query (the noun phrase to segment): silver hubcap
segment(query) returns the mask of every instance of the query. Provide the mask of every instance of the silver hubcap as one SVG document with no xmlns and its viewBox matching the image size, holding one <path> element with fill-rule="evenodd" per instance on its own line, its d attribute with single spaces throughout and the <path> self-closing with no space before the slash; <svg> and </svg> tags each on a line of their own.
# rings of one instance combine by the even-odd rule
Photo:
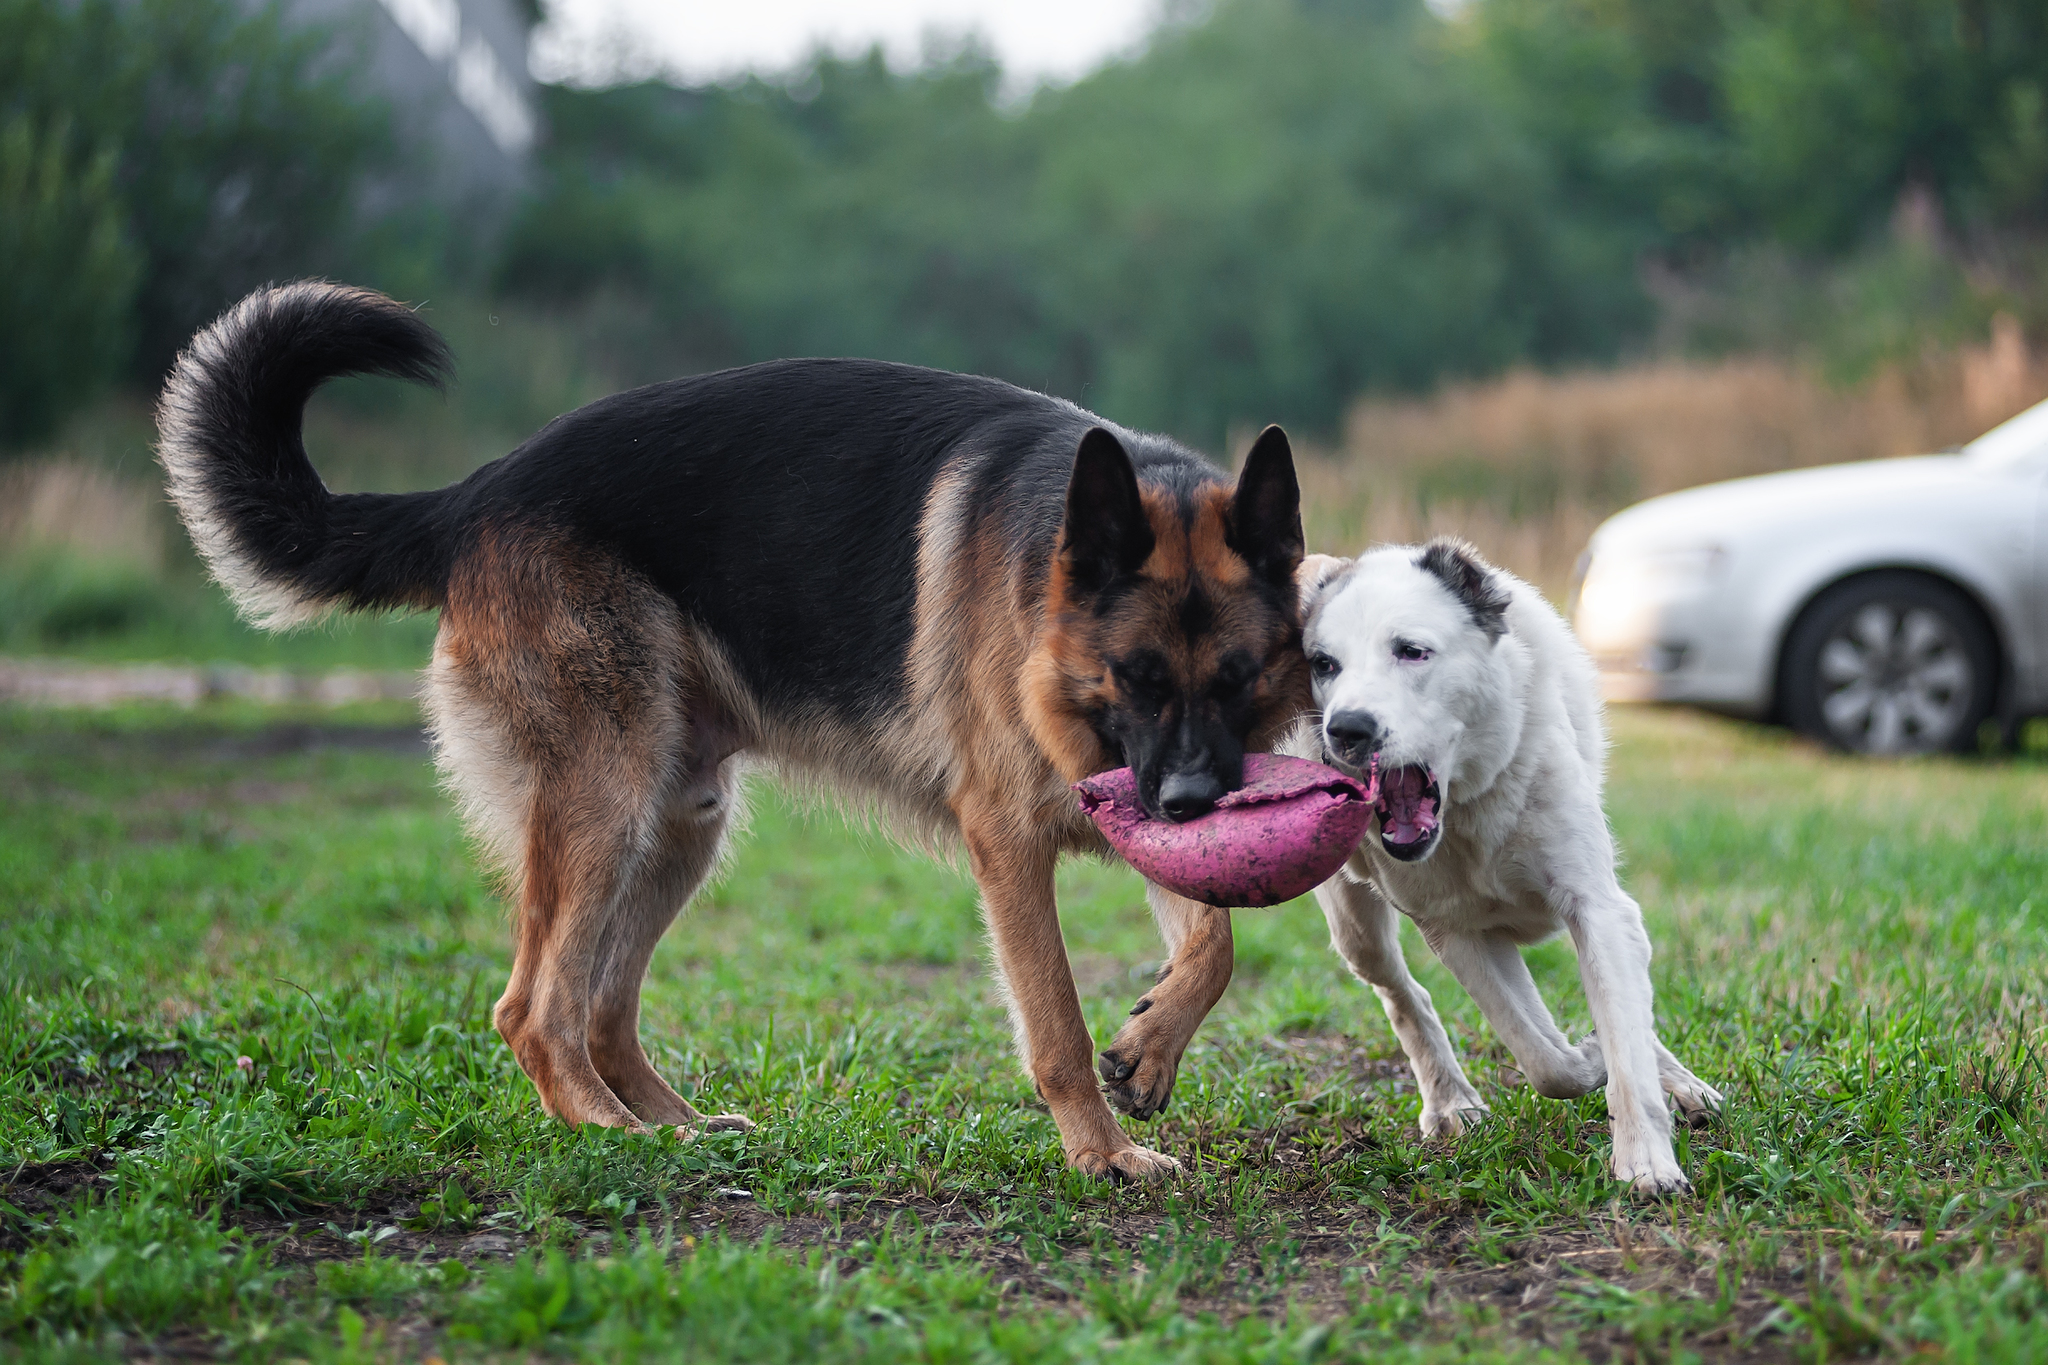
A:
<svg viewBox="0 0 2048 1365">
<path fill-rule="evenodd" d="M 1941 614 L 1924 606 L 1874 602 L 1859 609 L 1832 632 L 1821 646 L 1818 672 L 1822 715 L 1833 735 L 1848 747 L 1877 754 L 1940 749 L 1952 744 L 1974 701 L 1974 670 L 1960 634 Z"/>
</svg>

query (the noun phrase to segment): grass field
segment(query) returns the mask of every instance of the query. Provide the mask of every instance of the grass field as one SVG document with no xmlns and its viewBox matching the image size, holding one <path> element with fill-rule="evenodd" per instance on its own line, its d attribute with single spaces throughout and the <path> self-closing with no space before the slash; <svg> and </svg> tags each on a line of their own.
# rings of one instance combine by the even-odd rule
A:
<svg viewBox="0 0 2048 1365">
<path fill-rule="evenodd" d="M 471 859 L 404 708 L 304 716 L 238 708 L 192 714 L 0 712 L 0 1155 L 0 1353 L 38 1358 L 533 1358 L 942 1361 L 1437 1359 L 1783 1360 L 1931 1354 L 1960 1361 L 2037 1360 L 2048 1354 L 2048 1076 L 2048 769 L 2036 761 L 1845 762 L 1768 733 L 1683 714 L 1619 714 L 1611 810 L 1657 945 L 1658 1012 L 1666 1041 L 1731 1097 L 1724 1119 L 1681 1140 L 1697 1199 L 1633 1205 L 1603 1176 L 1604 1104 L 1534 1098 L 1456 985 L 1409 947 L 1495 1115 L 1456 1145 L 1417 1139 L 1417 1100 L 1375 1001 L 1335 961 L 1312 903 L 1238 915 L 1239 975 L 1184 1066 L 1172 1107 L 1143 1140 L 1180 1156 L 1189 1175 L 1167 1188 L 1110 1189 L 1062 1171 L 1054 1129 L 1010 1058 L 967 879 L 756 789 L 753 827 L 726 879 L 672 933 L 654 961 L 644 1030 L 653 1056 L 686 1091 L 760 1120 L 758 1132 L 685 1140 L 566 1130 L 546 1120 L 487 1019 L 509 962 L 504 909 Z M 1107 1038 L 1160 954 L 1131 873 L 1077 864 L 1062 874 L 1065 928 L 1097 1037 Z M 1588 1028 L 1568 946 L 1532 950 L 1538 980 L 1571 1030 Z"/>
</svg>

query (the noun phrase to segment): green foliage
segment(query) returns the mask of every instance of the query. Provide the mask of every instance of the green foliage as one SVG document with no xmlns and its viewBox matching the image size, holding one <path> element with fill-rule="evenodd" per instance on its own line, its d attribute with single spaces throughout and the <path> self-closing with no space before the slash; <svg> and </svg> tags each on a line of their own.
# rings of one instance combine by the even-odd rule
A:
<svg viewBox="0 0 2048 1365">
<path fill-rule="evenodd" d="M 61 1216 L 43 1244 L 23 1255 L 0 1285 L 0 1332 L 48 1338 L 67 1329 L 121 1327 L 152 1335 L 182 1322 L 214 1319 L 241 1303 L 259 1300 L 276 1277 L 267 1268 L 264 1253 L 224 1230 L 210 1212 L 198 1215 L 149 1188 L 138 1197 L 105 1204 L 82 1203 Z"/>
<path fill-rule="evenodd" d="M 1478 48 L 1588 187 L 1616 210 L 1648 221 L 1671 247 L 1722 247 L 1762 237 L 1799 251 L 1831 254 L 1854 248 L 1889 217 L 1904 191 L 1931 192 L 1953 222 L 1971 227 L 2037 231 L 2048 224 L 2048 124 L 2042 84 L 2048 65 L 2048 10 L 2031 0 L 1479 0 L 1472 13 Z"/>
<path fill-rule="evenodd" d="M 1861 0 L 1754 0 L 1731 22 L 1722 61 L 1729 127 L 1764 219 L 1793 247 L 1840 249 L 1887 215 L 1903 189 L 1916 185 L 1937 194 L 1959 222 L 2039 219 L 2041 183 L 2023 187 L 2013 178 L 2044 169 L 2039 85 L 2048 61 L 2048 12 L 2032 0 L 1895 0 L 1876 6 Z"/>
<path fill-rule="evenodd" d="M 241 623 L 219 589 L 193 564 L 180 562 L 173 573 L 152 572 L 133 564 L 52 550 L 0 558 L 0 653 L 18 655 L 60 654 L 87 659 L 228 663 L 311 669 L 341 667 L 404 669 L 422 667 L 430 650 L 436 622 L 420 615 L 352 616 L 284 636 L 258 631 Z"/>
<path fill-rule="evenodd" d="M 256 1359 L 543 1353 L 551 1358 L 1339 1361 L 1679 1359 L 1737 1341 L 1793 1358 L 1942 1350 L 1958 1358 L 2023 1360 L 2048 1323 L 2042 1264 L 2048 1085 L 2037 999 L 2047 943 L 2048 820 L 2037 761 L 1859 762 L 1696 716 L 1620 714 L 1610 807 L 1653 938 L 1661 1036 L 1731 1098 L 1718 1123 L 1678 1135 L 1699 1198 L 1647 1209 L 1616 1203 L 1601 1096 L 1553 1102 L 1513 1080 L 1478 1011 L 1410 931 L 1406 948 L 1493 1113 L 1454 1144 L 1418 1140 L 1413 1087 L 1387 1075 L 1396 1044 L 1306 903 L 1237 917 L 1238 974 L 1184 1062 L 1171 1111 L 1139 1133 L 1189 1165 L 1172 1187 L 1114 1190 L 1061 1170 L 1055 1132 L 1014 1065 L 1000 1000 L 974 965 L 980 933 L 967 880 L 762 791 L 730 872 L 680 920 L 654 961 L 642 1030 L 654 1060 L 701 1107 L 751 1112 L 759 1130 L 693 1138 L 566 1129 L 543 1116 L 488 1016 L 510 961 L 502 907 L 470 857 L 428 761 L 327 721 L 323 745 L 257 708 L 175 717 L 149 711 L 0 713 L 0 1162 L 0 1351 L 99 1358 L 180 1349 Z M 1131 873 L 1080 862 L 1061 869 L 1062 921 L 1096 1037 L 1114 1030 L 1160 951 Z M 1557 941 L 1529 950 L 1532 971 L 1574 1037 L 1588 1026 L 1571 949 Z"/>
<path fill-rule="evenodd" d="M 118 365 L 150 384 L 195 329 L 252 286 L 274 277 L 332 271 L 349 263 L 362 178 L 391 153 L 385 115 L 360 96 L 349 37 L 324 27 L 288 23 L 275 3 L 255 9 L 227 0 L 0 0 L 0 120 L 27 119 L 48 138 L 67 128 L 73 145 L 60 155 L 83 167 L 105 154 L 117 158 L 109 186 L 102 171 L 93 212 L 120 220 L 143 265 L 135 301 L 133 353 L 123 350 L 122 327 L 100 334 L 104 353 L 86 374 Z"/>
<path fill-rule="evenodd" d="M 1887 364 L 1910 362 L 1931 350 L 1981 341 L 1997 311 L 2014 307 L 2012 295 L 1974 280 L 1968 266 L 1927 241 L 1880 239 L 1826 262 L 1799 257 L 1769 243 L 1739 247 L 1697 273 L 1698 294 L 1689 302 L 1685 330 L 1690 347 L 1705 354 L 1761 353 L 1807 357 L 1830 382 L 1846 385 L 1862 381 Z"/>
<path fill-rule="evenodd" d="M 367 176 L 399 200 L 410 194 L 385 119 L 355 75 L 366 28 L 305 26 L 231 0 L 0 0 L 0 166 L 10 258 L 39 261 L 2 294 L 0 442 L 37 439 L 116 371 L 150 386 L 177 345 L 232 298 L 264 279 L 327 272 L 438 300 L 483 279 L 555 316 L 573 357 L 545 387 L 488 381 L 464 406 L 522 432 L 589 390 L 788 354 L 868 355 L 999 375 L 1215 447 L 1232 431 L 1275 419 L 1328 435 L 1354 397 L 1528 365 L 1596 362 L 1646 340 L 1653 315 L 1642 266 L 1688 280 L 1702 324 L 1660 333 L 1709 350 L 1749 343 L 1809 351 L 1843 377 L 1972 330 L 1997 306 L 2037 321 L 2024 286 L 1990 288 L 1957 264 L 1962 245 L 2007 262 L 2048 223 L 2048 13 L 2030 0 L 1480 0 L 1443 19 L 1418 0 L 1231 0 L 1170 15 L 1139 55 L 1017 104 L 988 54 L 969 43 L 896 73 L 880 57 L 820 57 L 781 79 L 542 92 L 551 136 L 534 194 L 502 242 L 482 249 L 424 202 L 364 212 Z M 1800 319 L 1743 283 L 1773 270 L 1799 281 Z M 1875 245 L 1896 215 L 1927 260 Z"/>
<path fill-rule="evenodd" d="M 1280 0 L 1234 0 L 1200 25 L 1163 29 L 1147 54 L 1006 113 L 992 62 L 971 48 L 899 76 L 879 59 L 820 59 L 788 85 L 550 92 L 549 188 L 514 231 L 501 278 L 507 288 L 562 300 L 598 291 L 639 300 L 634 361 L 653 372 L 795 354 L 859 354 L 990 373 L 1081 400 L 1119 419 L 1217 443 L 1232 425 L 1281 419 L 1328 432 L 1348 400 L 1365 389 L 1424 386 L 1441 375 L 1609 353 L 1645 315 L 1629 264 L 1635 241 L 1561 196 L 1551 160 L 1449 50 L 1418 2 L 1310 8 Z"/>
<path fill-rule="evenodd" d="M 1980 324 L 1993 305 L 1940 251 L 1941 218 L 1972 230 L 2033 231 L 2048 205 L 2048 19 L 2028 3 L 1651 0 L 1480 0 L 1449 22 L 1406 0 L 1340 5 L 1228 0 L 1190 22 L 1167 22 L 1140 56 L 1006 110 L 993 63 L 971 47 L 898 75 L 880 60 L 821 58 L 782 82 L 548 92 L 553 139 L 543 190 L 514 229 L 498 278 L 505 289 L 577 309 L 631 379 L 790 354 L 861 354 L 985 372 L 1072 397 L 1119 419 L 1217 444 L 1228 430 L 1275 419 L 1327 433 L 1354 396 L 1506 368 L 1601 358 L 1643 335 L 1651 315 L 1637 269 L 1647 259 L 1703 281 L 1730 278 L 1730 261 L 1777 253 L 1796 274 L 1849 269 L 1798 294 L 1839 324 L 1840 338 L 1775 324 L 1770 298 L 1731 293 L 1693 342 L 1714 350 L 1736 333 L 1817 352 L 1845 378 Z M 1905 195 L 1937 209 L 1916 261 L 1870 248 Z"/>
<path fill-rule="evenodd" d="M 1087 396 L 1124 420 L 1209 436 L 1233 425 L 1282 419 L 1329 432 L 1347 401 L 1366 390 L 1423 388 L 1446 375 L 1489 372 L 1519 360 L 1550 362 L 1607 355 L 1647 314 L 1632 275 L 1632 241 L 1562 197 L 1549 152 L 1517 128 L 1508 109 L 1442 45 L 1435 21 L 1403 5 L 1314 8 L 1283 3 L 1234 3 L 1197 28 L 1164 31 L 1141 62 L 1107 71 L 1046 103 L 1045 154 L 1033 195 L 1058 247 L 1053 289 L 1094 352 Z"/>
<path fill-rule="evenodd" d="M 24 111 L 0 122 L 0 260 L 8 263 L 0 272 L 0 450 L 46 437 L 74 406 L 93 395 L 113 376 L 127 351 L 131 308 L 139 273 L 136 253 L 126 235 L 123 208 L 114 184 L 116 158 L 111 149 L 87 153 L 75 148 L 68 124 L 60 120 L 40 126 Z"/>
<path fill-rule="evenodd" d="M 2041 271 L 2023 246 L 2048 228 L 2048 11 L 2028 0 L 1477 0 L 1462 25 L 1467 51 L 1559 164 L 1566 192 L 1592 205 L 1680 287 L 1662 323 L 1665 338 L 1707 353 L 1758 349 L 1815 359 L 1837 381 L 1860 380 L 1877 367 L 1982 334 L 1992 312 L 2010 310 L 2038 328 Z"/>
<path fill-rule="evenodd" d="M 140 569 L 117 561 L 94 561 L 71 555 L 39 554 L 0 564 L 0 648 L 17 653 L 35 653 L 54 648 L 75 647 L 98 639 L 139 631 L 163 614 L 167 606 L 162 588 Z"/>
</svg>

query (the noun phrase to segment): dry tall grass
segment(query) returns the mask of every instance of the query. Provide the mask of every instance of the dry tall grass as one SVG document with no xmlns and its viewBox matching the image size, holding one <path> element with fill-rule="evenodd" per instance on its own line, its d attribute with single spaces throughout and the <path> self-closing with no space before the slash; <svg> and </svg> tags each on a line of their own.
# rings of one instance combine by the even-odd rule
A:
<svg viewBox="0 0 2048 1365">
<path fill-rule="evenodd" d="M 2031 353 L 2018 325 L 2002 316 L 1984 343 L 1886 371 L 1855 390 L 1835 388 L 1788 362 L 1754 358 L 1711 363 L 1660 361 L 1610 371 L 1548 376 L 1524 372 L 1487 382 L 1453 385 L 1427 399 L 1362 401 L 1352 409 L 1337 450 L 1303 453 L 1301 470 L 1311 548 L 1349 552 L 1372 542 L 1416 540 L 1444 532 L 1466 535 L 1497 561 L 1561 598 L 1578 553 L 1598 521 L 1634 500 L 1683 487 L 1780 469 L 1940 450 L 1964 442 L 2048 395 L 2048 356 Z M 152 463 L 139 453 L 138 414 L 123 412 L 104 435 L 89 427 L 78 454 L 0 469 L 0 559 L 49 546 L 156 569 L 176 534 Z M 468 431 L 448 413 L 388 423 L 343 413 L 316 415 L 309 441 L 338 487 L 420 487 L 452 477 L 512 444 L 498 432 Z"/>
<path fill-rule="evenodd" d="M 1303 480 L 1311 547 L 1348 551 L 1376 541 L 1407 541 L 1447 532 L 1465 535 L 1498 562 L 1560 597 L 1588 534 L 1605 516 L 1640 498 L 1703 483 L 1802 466 L 1931 452 L 1963 443 L 2048 395 L 2048 355 L 2031 354 L 2018 323 L 2002 315 L 1984 344 L 1886 371 L 1856 389 L 1833 388 L 1793 363 L 1755 358 L 1710 363 L 1661 361 L 1611 371 L 1550 376 L 1524 372 L 1487 382 L 1452 386 L 1425 400 L 1365 400 L 1352 409 L 1339 450 L 1303 461 Z"/>
<path fill-rule="evenodd" d="M 154 574 L 163 568 L 168 518 L 157 505 L 163 497 L 156 485 L 75 459 L 56 458 L 0 469 L 0 559 L 60 551 L 88 560 L 122 563 Z"/>
</svg>

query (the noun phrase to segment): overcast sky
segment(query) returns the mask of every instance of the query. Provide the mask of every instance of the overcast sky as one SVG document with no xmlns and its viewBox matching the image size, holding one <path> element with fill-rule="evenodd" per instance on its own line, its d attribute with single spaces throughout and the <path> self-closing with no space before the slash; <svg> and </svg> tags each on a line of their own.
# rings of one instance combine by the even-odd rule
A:
<svg viewBox="0 0 2048 1365">
<path fill-rule="evenodd" d="M 928 34 L 979 33 L 1000 58 L 1012 88 L 1073 79 L 1141 41 L 1161 0 L 729 0 L 725 3 L 698 3 L 694 0 L 546 0 L 547 21 L 534 39 L 534 75 L 544 80 L 590 84 L 662 73 L 695 82 L 746 72 L 788 70 L 820 41 L 841 52 L 861 51 L 881 41 L 896 65 L 915 64 Z"/>
</svg>

